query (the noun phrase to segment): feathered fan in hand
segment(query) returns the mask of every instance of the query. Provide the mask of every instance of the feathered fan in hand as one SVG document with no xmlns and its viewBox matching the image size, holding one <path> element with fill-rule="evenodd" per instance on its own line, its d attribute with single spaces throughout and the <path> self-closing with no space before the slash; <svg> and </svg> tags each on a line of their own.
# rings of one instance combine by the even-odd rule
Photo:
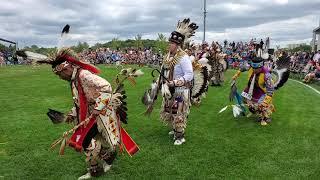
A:
<svg viewBox="0 0 320 180">
<path fill-rule="evenodd" d="M 285 54 L 281 56 L 280 56 L 276 62 L 275 68 L 272 71 L 272 72 L 276 77 L 276 79 L 274 81 L 274 86 L 275 90 L 277 90 L 285 84 L 289 78 L 290 73 L 289 69 L 290 65 L 290 57 Z"/>
<path fill-rule="evenodd" d="M 228 109 L 230 106 L 232 109 L 234 118 L 235 117 L 239 117 L 237 116 L 241 115 L 245 116 L 246 109 L 245 109 L 241 95 L 239 94 L 237 90 L 236 82 L 234 79 L 231 84 L 230 94 L 229 95 L 229 100 L 231 104 L 235 99 L 236 103 L 237 104 L 234 104 L 228 105 L 223 108 L 218 112 L 221 113 Z"/>
<path fill-rule="evenodd" d="M 118 97 L 121 102 L 119 106 L 118 105 L 116 111 L 119 116 L 121 121 L 126 124 L 127 124 L 127 109 L 128 111 L 126 99 L 127 98 L 125 89 L 124 88 L 124 81 L 127 80 L 133 85 L 137 84 L 136 83 L 135 78 L 143 75 L 144 74 L 140 69 L 138 70 L 129 68 L 127 69 L 122 69 L 120 73 L 117 76 L 115 82 L 117 87 L 113 94 L 120 94 L 122 95 Z"/>
<path fill-rule="evenodd" d="M 199 106 L 201 102 L 201 98 L 205 96 L 208 89 L 209 81 L 209 74 L 208 67 L 195 62 L 193 64 L 194 76 L 193 85 L 191 91 L 191 95 L 192 101 L 194 104 Z"/>
</svg>

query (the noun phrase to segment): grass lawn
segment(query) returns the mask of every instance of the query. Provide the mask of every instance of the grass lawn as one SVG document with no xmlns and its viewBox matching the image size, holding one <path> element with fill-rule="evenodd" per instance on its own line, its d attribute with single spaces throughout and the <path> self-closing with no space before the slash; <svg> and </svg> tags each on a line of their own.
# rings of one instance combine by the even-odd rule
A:
<svg viewBox="0 0 320 180">
<path fill-rule="evenodd" d="M 145 109 L 140 100 L 145 88 L 149 88 L 151 80 L 150 69 L 144 68 L 145 75 L 137 80 L 137 85 L 133 87 L 127 85 L 129 116 L 129 124 L 125 126 L 126 130 L 139 145 L 141 150 L 132 158 L 125 154 L 119 155 L 111 170 L 99 179 L 205 179 L 209 178 L 226 179 L 318 179 L 320 175 L 320 125 L 319 120 L 320 116 L 319 105 L 320 96 L 313 91 L 293 81 L 288 81 L 286 86 L 277 91 L 274 97 L 274 101 L 276 108 L 271 125 L 263 127 L 256 123 L 254 117 L 248 119 L 243 117 L 237 119 L 233 118 L 231 110 L 226 111 L 221 114 L 216 113 L 228 103 L 229 86 L 227 82 L 225 86 L 216 88 L 210 87 L 207 97 L 199 108 L 192 107 L 188 122 L 186 137 L 187 142 L 181 146 L 173 146 L 173 141 L 168 135 L 168 130 L 159 120 L 160 98 L 150 118 L 142 115 Z M 75 179 L 85 172 L 84 155 L 76 152 L 68 147 L 64 156 L 58 156 L 58 148 L 53 151 L 49 149 L 51 143 L 56 139 L 67 129 L 71 128 L 68 124 L 53 125 L 46 115 L 47 109 L 51 108 L 66 112 L 72 107 L 72 101 L 70 89 L 68 83 L 59 79 L 53 74 L 48 66 L 33 67 L 17 66 L 13 67 L 0 68 L 0 179 Z M 113 67 L 100 67 L 103 71 L 102 76 L 111 82 L 119 70 Z M 239 89 L 244 87 L 246 76 L 242 75 L 239 84 Z M 230 71 L 225 74 L 228 82 L 234 72 Z"/>
</svg>

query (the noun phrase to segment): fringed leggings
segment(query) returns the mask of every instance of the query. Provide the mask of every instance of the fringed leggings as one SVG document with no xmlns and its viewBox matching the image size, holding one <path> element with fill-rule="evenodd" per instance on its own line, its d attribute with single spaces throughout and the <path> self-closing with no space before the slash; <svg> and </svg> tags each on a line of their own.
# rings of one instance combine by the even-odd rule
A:
<svg viewBox="0 0 320 180">
<path fill-rule="evenodd" d="M 106 141 L 100 134 L 97 129 L 97 125 L 94 125 L 94 126 L 90 131 L 85 139 L 83 144 L 83 148 L 85 151 L 86 158 L 86 162 L 88 167 L 88 172 L 90 172 L 91 176 L 96 177 L 101 175 L 104 173 L 102 165 L 103 160 L 104 161 L 110 166 L 115 159 L 116 157 L 116 151 L 112 148 L 110 146 Z"/>
</svg>

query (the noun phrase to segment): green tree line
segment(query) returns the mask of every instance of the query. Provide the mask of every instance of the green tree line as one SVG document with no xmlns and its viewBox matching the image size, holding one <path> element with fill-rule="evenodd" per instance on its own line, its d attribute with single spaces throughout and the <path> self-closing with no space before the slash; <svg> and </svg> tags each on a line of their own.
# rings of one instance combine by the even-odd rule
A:
<svg viewBox="0 0 320 180">
<path fill-rule="evenodd" d="M 86 42 L 78 42 L 77 45 L 71 46 L 71 50 L 72 48 L 77 53 L 90 48 L 90 49 L 95 50 L 99 48 L 109 48 L 113 50 L 120 49 L 118 50 L 123 50 L 129 48 L 142 49 L 147 48 L 151 48 L 155 51 L 162 50 L 160 51 L 165 52 L 167 51 L 168 43 L 167 39 L 164 34 L 159 33 L 157 38 L 156 40 L 144 39 L 143 40 L 143 36 L 140 34 L 136 35 L 134 39 L 121 40 L 118 38 L 113 38 L 112 40 L 105 43 L 96 43 L 95 45 L 91 46 Z M 30 45 L 32 46 L 27 46 L 22 49 L 42 54 L 48 54 L 52 53 L 56 51 L 56 47 L 44 48 L 46 47 L 39 47 L 36 45 Z M 8 47 L 7 47 L 2 44 L 0 44 L 0 50 L 8 50 Z M 10 50 L 12 49 L 13 50 L 15 48 L 11 48 Z"/>
</svg>

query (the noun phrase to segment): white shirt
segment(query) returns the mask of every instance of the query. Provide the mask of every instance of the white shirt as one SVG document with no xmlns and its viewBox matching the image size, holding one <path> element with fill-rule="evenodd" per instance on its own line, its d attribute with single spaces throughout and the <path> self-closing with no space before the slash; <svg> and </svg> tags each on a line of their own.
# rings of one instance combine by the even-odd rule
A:
<svg viewBox="0 0 320 180">
<path fill-rule="evenodd" d="M 182 57 L 179 63 L 175 65 L 174 69 L 174 73 L 173 78 L 175 79 L 179 79 L 187 81 L 192 81 L 193 79 L 193 70 L 192 63 L 188 55 L 186 55 Z"/>
</svg>

